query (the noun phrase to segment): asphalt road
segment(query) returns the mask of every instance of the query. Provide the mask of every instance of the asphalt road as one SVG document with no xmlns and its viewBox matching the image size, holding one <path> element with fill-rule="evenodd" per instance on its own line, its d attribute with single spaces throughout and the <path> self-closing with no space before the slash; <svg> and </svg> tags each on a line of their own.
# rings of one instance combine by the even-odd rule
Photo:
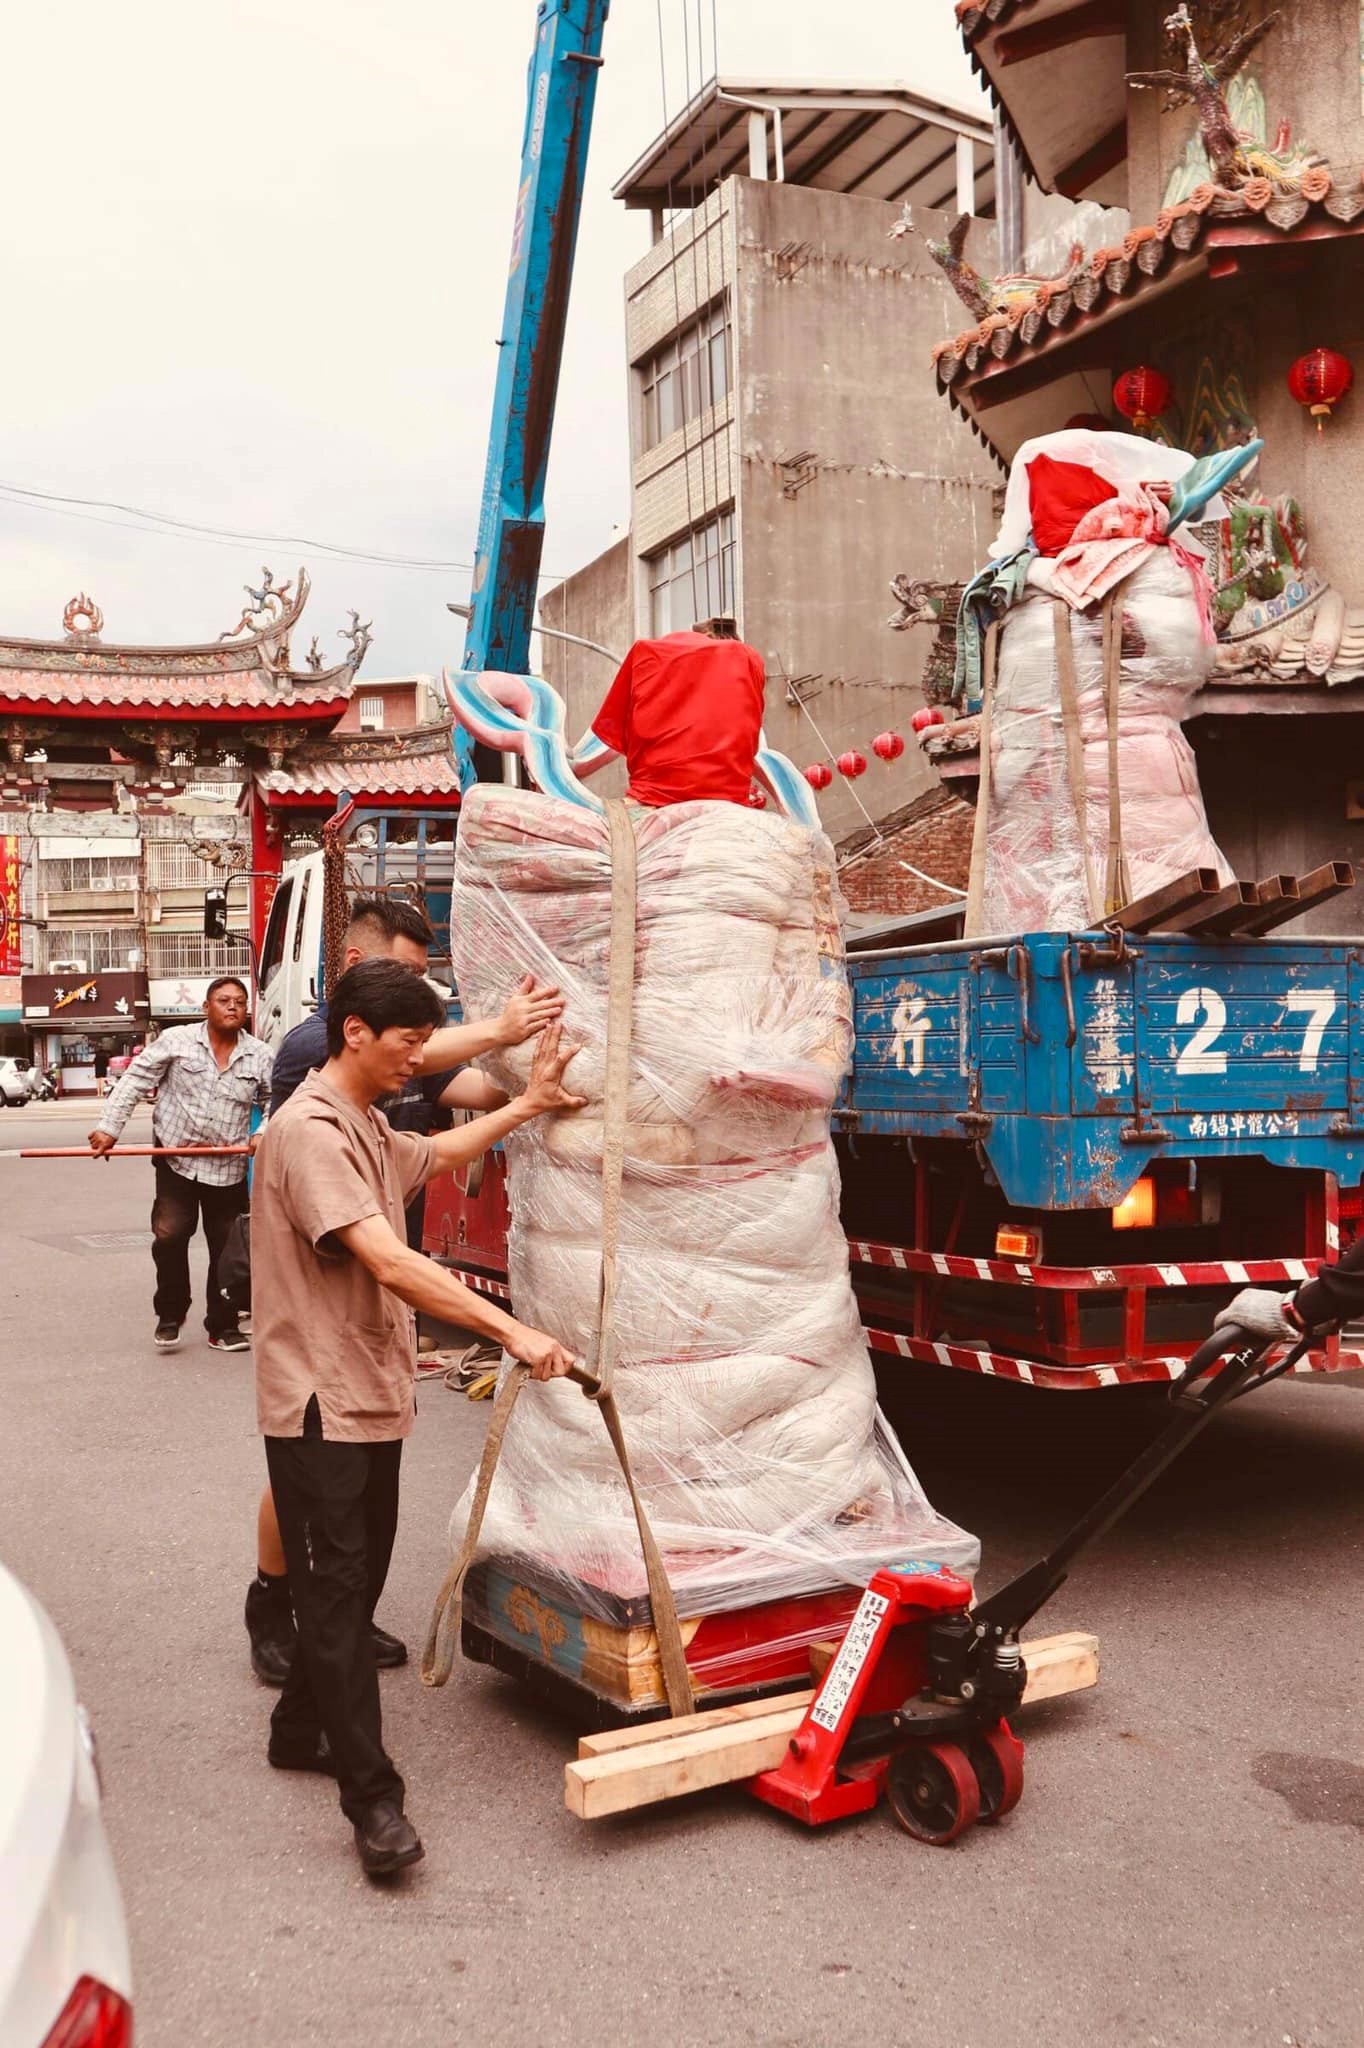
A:
<svg viewBox="0 0 1364 2048">
<path fill-rule="evenodd" d="M 270 1696 L 251 1677 L 241 1620 L 264 1457 L 253 1433 L 250 1362 L 213 1355 L 199 1336 L 171 1359 L 151 1350 L 148 1165 L 38 1164 L 0 1156 L 5 1357 L 0 1435 L 0 1555 L 42 1597 L 62 1629 L 101 1742 L 110 1829 L 132 1924 L 139 2048 L 366 2048 L 687 2042 L 689 2048 L 817 2048 L 844 2041 L 872 2048 L 1358 2048 L 1364 2009 L 1360 1629 L 1364 1398 L 1352 1383 L 1278 1386 L 1219 1421 L 1057 1596 L 1045 1626 L 1097 1629 L 1104 1659 L 1100 1689 L 1026 1716 L 1028 1792 L 1010 1822 L 938 1852 L 908 1841 L 882 1813 L 811 1835 L 730 1790 L 590 1827 L 564 1813 L 560 1775 L 571 1741 L 506 1680 L 463 1666 L 445 1692 L 424 1692 L 412 1667 L 384 1678 L 386 1727 L 428 1850 L 425 1864 L 398 1890 L 366 1885 L 327 1781 L 272 1774 L 262 1757 Z M 909 1451 L 937 1502 L 984 1537 L 986 1588 L 1046 1543 L 1152 1427 L 1149 1409 L 1120 1392 L 1066 1396 L 934 1376 L 886 1385 Z M 418 1646 L 446 1560 L 445 1519 L 475 1457 L 488 1410 L 429 1386 L 405 1461 L 403 1521 L 382 1619 Z M 87 1120 L 50 1111 L 0 1116 L 0 1147 L 78 1140 Z"/>
</svg>

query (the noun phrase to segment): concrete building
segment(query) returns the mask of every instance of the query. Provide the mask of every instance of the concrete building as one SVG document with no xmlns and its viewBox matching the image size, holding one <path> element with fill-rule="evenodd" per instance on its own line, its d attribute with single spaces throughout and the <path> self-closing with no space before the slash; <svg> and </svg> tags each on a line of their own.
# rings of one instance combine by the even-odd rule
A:
<svg viewBox="0 0 1364 2048">
<path fill-rule="evenodd" d="M 915 365 L 963 322 L 923 239 L 944 235 L 959 209 L 978 215 L 977 245 L 987 265 L 997 244 L 994 130 L 988 120 L 896 86 L 781 86 L 729 79 L 712 82 L 616 185 L 616 198 L 651 214 L 654 244 L 625 278 L 626 399 L 631 424 L 632 497 L 629 535 L 541 600 L 541 623 L 621 652 L 633 640 L 729 612 L 767 664 L 767 737 L 801 766 L 857 748 L 871 765 L 853 786 L 836 777 L 820 808 L 836 839 L 908 804 L 931 783 L 916 748 L 885 767 L 870 752 L 877 731 L 905 727 L 917 704 L 928 635 L 889 632 L 890 580 L 913 559 L 917 573 L 949 579 L 971 571 L 992 534 L 999 469 L 979 440 L 941 404 Z M 567 697 L 573 735 L 588 725 L 612 676 L 602 655 L 545 637 L 542 671 Z M 999 228 L 1017 249 L 1017 189 Z M 908 200 L 919 233 L 891 238 Z"/>
</svg>

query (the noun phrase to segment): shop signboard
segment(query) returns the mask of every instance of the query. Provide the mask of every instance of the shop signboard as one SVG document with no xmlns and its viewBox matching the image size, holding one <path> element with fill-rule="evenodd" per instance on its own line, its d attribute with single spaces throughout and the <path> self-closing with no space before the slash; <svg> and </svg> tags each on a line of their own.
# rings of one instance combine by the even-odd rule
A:
<svg viewBox="0 0 1364 2048">
<path fill-rule="evenodd" d="M 146 973 L 111 969 L 96 973 L 24 974 L 21 981 L 23 1021 L 50 1030 L 86 1031 L 93 1027 L 134 1029 L 140 1033 L 149 1018 L 149 997 Z"/>
<path fill-rule="evenodd" d="M 0 835 L 0 975 L 19 974 L 22 964 L 21 886 L 22 868 L 19 837 L 12 834 Z"/>
<path fill-rule="evenodd" d="M 196 1019 L 202 1015 L 203 1006 L 212 975 L 178 977 L 153 977 L 149 984 L 151 1015 L 158 1019 Z"/>
</svg>

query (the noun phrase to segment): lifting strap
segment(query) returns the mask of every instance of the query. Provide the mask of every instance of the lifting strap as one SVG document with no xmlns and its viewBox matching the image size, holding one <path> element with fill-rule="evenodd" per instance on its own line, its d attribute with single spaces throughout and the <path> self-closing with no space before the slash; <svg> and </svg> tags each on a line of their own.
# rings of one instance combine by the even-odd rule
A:
<svg viewBox="0 0 1364 2048">
<path fill-rule="evenodd" d="M 634 1512 L 645 1564 L 665 1695 L 673 1717 L 693 1715 L 695 1704 L 676 1607 L 664 1564 L 633 1475 L 614 1392 L 616 1271 L 625 1149 L 633 1001 L 636 916 L 636 844 L 629 812 L 620 799 L 605 803 L 610 839 L 612 889 L 604 1098 L 602 1193 L 602 1251 L 598 1322 L 586 1370 L 573 1374 L 599 1409 L 616 1453 Z M 443 1686 L 450 1676 L 459 1632 L 463 1587 L 477 1547 L 490 1491 L 508 1424 L 530 1368 L 518 1363 L 507 1372 L 491 1415 L 463 1544 L 439 1590 L 422 1656 L 421 1675 L 426 1686 Z"/>
<path fill-rule="evenodd" d="M 971 848 L 963 932 L 965 938 L 982 936 L 989 814 L 992 789 L 991 740 L 992 710 L 1000 626 L 997 620 L 987 630 L 984 644 L 982 668 L 982 703 L 979 739 L 979 781 Z"/>
<path fill-rule="evenodd" d="M 1132 899 L 1122 836 L 1119 739 L 1119 706 L 1123 607 L 1119 585 L 1104 598 L 1102 606 L 1102 654 L 1108 761 L 1109 829 L 1105 883 L 1104 916 L 1111 916 Z"/>
<path fill-rule="evenodd" d="M 1100 920 L 1100 900 L 1089 841 L 1086 773 L 1078 707 L 1077 682 L 1069 605 L 1064 600 L 1055 598 L 1052 605 L 1055 658 L 1067 768 L 1084 870 L 1086 896 L 1090 918 L 1096 926 Z"/>
</svg>

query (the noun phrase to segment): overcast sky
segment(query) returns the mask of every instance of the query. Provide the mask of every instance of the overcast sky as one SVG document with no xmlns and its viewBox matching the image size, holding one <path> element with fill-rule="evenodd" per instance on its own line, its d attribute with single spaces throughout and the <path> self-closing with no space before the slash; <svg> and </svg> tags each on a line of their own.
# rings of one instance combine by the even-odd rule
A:
<svg viewBox="0 0 1364 2048">
<path fill-rule="evenodd" d="M 6 414 L 0 485 L 119 501 L 212 526 L 336 541 L 379 553 L 472 561 L 535 14 L 535 0 L 242 0 L 188 8 L 182 0 L 67 0 L 16 10 L 6 28 L 6 115 L 0 133 Z M 330 652 L 352 605 L 374 622 L 373 675 L 458 665 L 463 637 L 444 600 L 467 596 L 468 571 L 430 573 L 337 562 L 299 545 L 199 542 L 0 498 L 0 633 L 57 637 L 66 598 L 83 588 L 104 608 L 106 641 L 211 639 L 237 619 L 242 585 L 267 561 L 281 579 L 306 562 L 315 586 L 306 622 Z M 648 220 L 613 203 L 609 188 L 662 126 L 658 6 L 666 33 L 668 114 L 685 101 L 683 16 L 691 29 L 691 85 L 711 70 L 711 0 L 613 0 L 599 90 L 548 493 L 545 569 L 564 574 L 594 555 L 628 517 L 622 276 L 648 243 Z M 978 105 L 948 0 L 715 0 L 720 70 L 754 77 L 907 81 L 927 93 Z"/>
</svg>

